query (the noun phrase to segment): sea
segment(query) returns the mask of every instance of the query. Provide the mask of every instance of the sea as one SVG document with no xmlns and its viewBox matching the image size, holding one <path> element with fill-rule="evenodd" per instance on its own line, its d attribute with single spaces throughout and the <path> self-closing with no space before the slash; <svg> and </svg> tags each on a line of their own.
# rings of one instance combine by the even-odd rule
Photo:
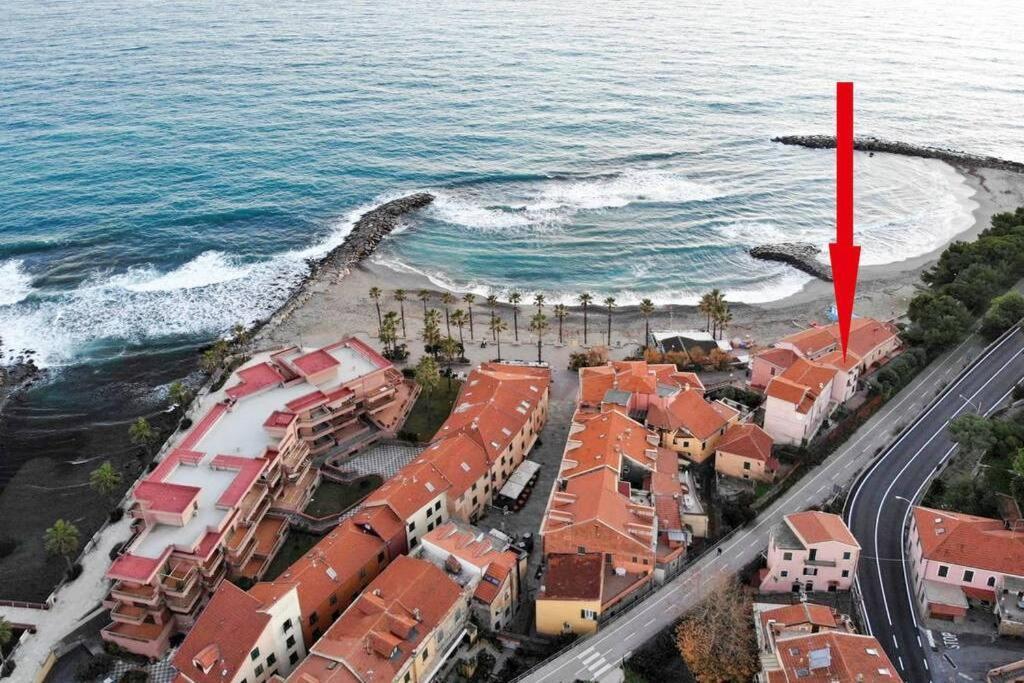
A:
<svg viewBox="0 0 1024 683">
<path fill-rule="evenodd" d="M 128 451 L 117 437 L 127 420 L 160 410 L 167 384 L 194 371 L 196 349 L 238 323 L 249 323 L 273 312 L 307 273 L 308 263 L 340 243 L 360 214 L 389 198 L 424 189 L 437 195 L 434 205 L 405 221 L 372 258 L 386 267 L 427 276 L 439 286 L 502 294 L 512 288 L 566 302 L 582 289 L 630 302 L 689 303 L 714 286 L 734 301 L 769 302 L 800 290 L 808 276 L 746 255 L 752 245 L 788 240 L 826 244 L 833 230 L 834 154 L 771 143 L 776 134 L 833 132 L 835 81 L 855 81 L 857 132 L 1024 161 L 1024 51 L 1017 49 L 1024 16 L 1017 2 L 756 2 L 524 0 L 195 2 L 7 0 L 0 11 L 0 348 L 7 361 L 27 353 L 49 371 L 47 380 L 5 411 L 0 423 L 0 488 L 32 461 L 55 477 L 81 477 L 79 463 Z M 946 165 L 929 160 L 858 155 L 856 165 L 857 235 L 867 264 L 886 264 L 933 251 L 971 225 L 972 189 Z"/>
</svg>

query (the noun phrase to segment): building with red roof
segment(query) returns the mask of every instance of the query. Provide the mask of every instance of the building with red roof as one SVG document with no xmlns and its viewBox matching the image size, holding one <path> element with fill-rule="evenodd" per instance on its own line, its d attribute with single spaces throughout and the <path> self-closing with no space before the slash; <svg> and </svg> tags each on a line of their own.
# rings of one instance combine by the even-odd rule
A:
<svg viewBox="0 0 1024 683">
<path fill-rule="evenodd" d="M 811 510 L 787 515 L 771 532 L 767 554 L 767 568 L 763 573 L 760 589 L 764 593 L 799 591 L 826 591 L 849 590 L 855 577 L 859 558 L 860 546 L 841 517 L 834 514 Z"/>
<path fill-rule="evenodd" d="M 674 364 L 650 364 L 643 360 L 611 361 L 605 365 L 585 368 L 579 370 L 580 387 L 578 401 L 580 411 L 602 411 L 614 406 L 633 417 L 642 418 L 647 411 L 651 400 L 657 397 L 673 395 L 682 391 L 694 391 L 703 395 L 704 387 L 698 376 L 691 372 L 679 372 Z"/>
<path fill-rule="evenodd" d="M 295 586 L 283 584 L 274 592 L 248 593 L 226 581 L 215 593 L 170 662 L 178 672 L 178 683 L 235 683 L 266 680 L 276 675 L 286 676 L 307 653 L 299 628 L 299 604 Z"/>
<path fill-rule="evenodd" d="M 918 506 L 913 509 L 908 537 L 910 566 L 916 598 L 927 616 L 959 622 L 965 618 L 968 610 L 972 606 L 996 613 L 1001 634 L 1024 635 L 1024 610 L 1018 604 L 1024 597 L 1024 532 L 1001 520 L 927 508 Z"/>
<path fill-rule="evenodd" d="M 837 371 L 833 368 L 799 358 L 786 371 L 771 380 L 767 385 L 764 419 L 764 429 L 772 438 L 775 443 L 799 445 L 811 440 L 838 404 L 832 400 L 833 385 Z"/>
<path fill-rule="evenodd" d="M 721 475 L 746 480 L 773 483 L 780 464 L 773 454 L 773 441 L 770 435 L 759 426 L 749 423 L 738 423 L 730 426 L 717 445 L 715 456 L 715 470 Z"/>
<path fill-rule="evenodd" d="M 720 401 L 706 401 L 701 393 L 686 391 L 670 396 L 653 399 L 645 419 L 647 426 L 657 430 L 661 437 L 661 445 L 674 451 L 682 458 L 694 463 L 702 463 L 712 456 L 719 441 L 730 425 L 739 421 L 741 415 L 738 410 Z M 685 466 L 684 460 L 680 465 Z"/>
<path fill-rule="evenodd" d="M 834 683 L 838 681 L 873 683 L 898 683 L 901 679 L 896 668 L 874 636 L 857 634 L 844 630 L 825 629 L 815 633 L 802 633 L 781 635 L 771 640 L 771 649 L 761 655 L 762 670 L 755 679 L 759 683 Z"/>
<path fill-rule="evenodd" d="M 346 683 L 360 681 L 415 683 L 430 680 L 461 640 L 469 611 L 467 606 L 469 594 L 432 562 L 401 555 L 388 566 L 310 649 L 309 655 L 286 679 L 294 683 Z"/>
<path fill-rule="evenodd" d="M 311 466 L 313 455 L 334 448 L 341 454 L 368 442 L 364 434 L 393 434 L 395 416 L 404 416 L 414 397 L 414 390 L 388 362 L 359 340 L 346 339 L 313 351 L 295 346 L 259 355 L 233 373 L 225 388 L 207 395 L 198 406 L 202 415 L 186 432 L 174 435 L 157 466 L 134 486 L 128 513 L 135 518 L 132 537 L 106 574 L 114 583 L 104 604 L 110 608 L 112 623 L 102 631 L 103 638 L 131 652 L 156 658 L 166 651 L 171 634 L 189 629 L 208 599 L 225 577 L 259 580 L 283 542 L 288 526 L 283 515 L 305 508 L 319 481 L 319 471 Z"/>
</svg>

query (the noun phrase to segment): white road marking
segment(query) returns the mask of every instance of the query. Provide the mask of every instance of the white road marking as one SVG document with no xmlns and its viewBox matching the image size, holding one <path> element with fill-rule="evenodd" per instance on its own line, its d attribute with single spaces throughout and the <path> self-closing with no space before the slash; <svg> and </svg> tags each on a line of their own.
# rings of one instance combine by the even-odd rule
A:
<svg viewBox="0 0 1024 683">
<path fill-rule="evenodd" d="M 614 666 L 609 663 L 599 670 L 593 673 L 595 680 L 599 680 L 603 676 Z"/>
</svg>

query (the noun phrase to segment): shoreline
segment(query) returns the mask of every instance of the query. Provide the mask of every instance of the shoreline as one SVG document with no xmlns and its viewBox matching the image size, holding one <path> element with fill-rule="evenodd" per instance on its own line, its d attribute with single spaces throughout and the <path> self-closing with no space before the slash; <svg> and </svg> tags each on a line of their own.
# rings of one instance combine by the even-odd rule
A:
<svg viewBox="0 0 1024 683">
<path fill-rule="evenodd" d="M 392 291 L 405 288 L 408 298 L 404 306 L 410 333 L 406 343 L 416 344 L 423 307 L 416 295 L 419 290 L 430 291 L 429 307 L 442 308 L 439 298 L 447 291 L 459 297 L 452 309 L 465 307 L 460 298 L 465 292 L 443 288 L 423 274 L 398 271 L 369 257 L 347 267 L 327 273 L 312 273 L 290 299 L 261 326 L 255 337 L 258 347 L 301 341 L 311 343 L 325 342 L 348 333 L 376 337 L 376 314 L 367 295 L 371 286 L 383 289 L 382 309 L 397 310 Z M 950 164 L 974 192 L 970 199 L 975 203 L 971 225 L 931 252 L 888 264 L 860 267 L 855 313 L 888 320 L 902 317 L 920 282 L 920 276 L 951 242 L 972 240 L 989 225 L 991 215 L 1024 205 L 1024 174 L 993 168 L 966 169 Z M 753 303 L 729 302 L 733 318 L 726 336 L 755 344 L 766 344 L 779 337 L 824 319 L 833 300 L 832 283 L 812 278 L 797 292 L 773 301 Z M 703 329 L 703 317 L 693 304 L 660 304 L 650 319 L 651 329 Z M 636 304 L 617 305 L 613 313 L 613 339 L 637 344 L 643 336 L 643 321 Z M 581 345 L 582 308 L 568 302 L 569 315 L 565 322 L 565 343 L 570 346 Z M 588 341 L 592 344 L 603 335 L 607 313 L 599 301 L 591 305 Z M 533 311 L 531 292 L 524 292 L 520 316 L 521 338 L 531 338 L 524 330 Z M 546 302 L 545 309 L 551 326 L 546 336 L 549 344 L 557 335 L 557 323 L 550 309 L 555 302 Z M 473 313 L 486 315 L 485 296 L 478 294 Z M 512 326 L 511 306 L 503 302 L 496 308 Z"/>
</svg>

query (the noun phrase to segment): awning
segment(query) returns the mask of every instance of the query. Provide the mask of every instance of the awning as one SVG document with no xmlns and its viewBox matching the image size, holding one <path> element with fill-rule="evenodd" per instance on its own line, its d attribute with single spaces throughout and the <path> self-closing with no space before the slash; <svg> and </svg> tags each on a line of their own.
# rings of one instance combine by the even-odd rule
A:
<svg viewBox="0 0 1024 683">
<path fill-rule="evenodd" d="M 540 464 L 529 460 L 524 460 L 511 475 L 499 492 L 499 495 L 512 499 L 517 499 L 527 485 L 540 468 Z"/>
</svg>

